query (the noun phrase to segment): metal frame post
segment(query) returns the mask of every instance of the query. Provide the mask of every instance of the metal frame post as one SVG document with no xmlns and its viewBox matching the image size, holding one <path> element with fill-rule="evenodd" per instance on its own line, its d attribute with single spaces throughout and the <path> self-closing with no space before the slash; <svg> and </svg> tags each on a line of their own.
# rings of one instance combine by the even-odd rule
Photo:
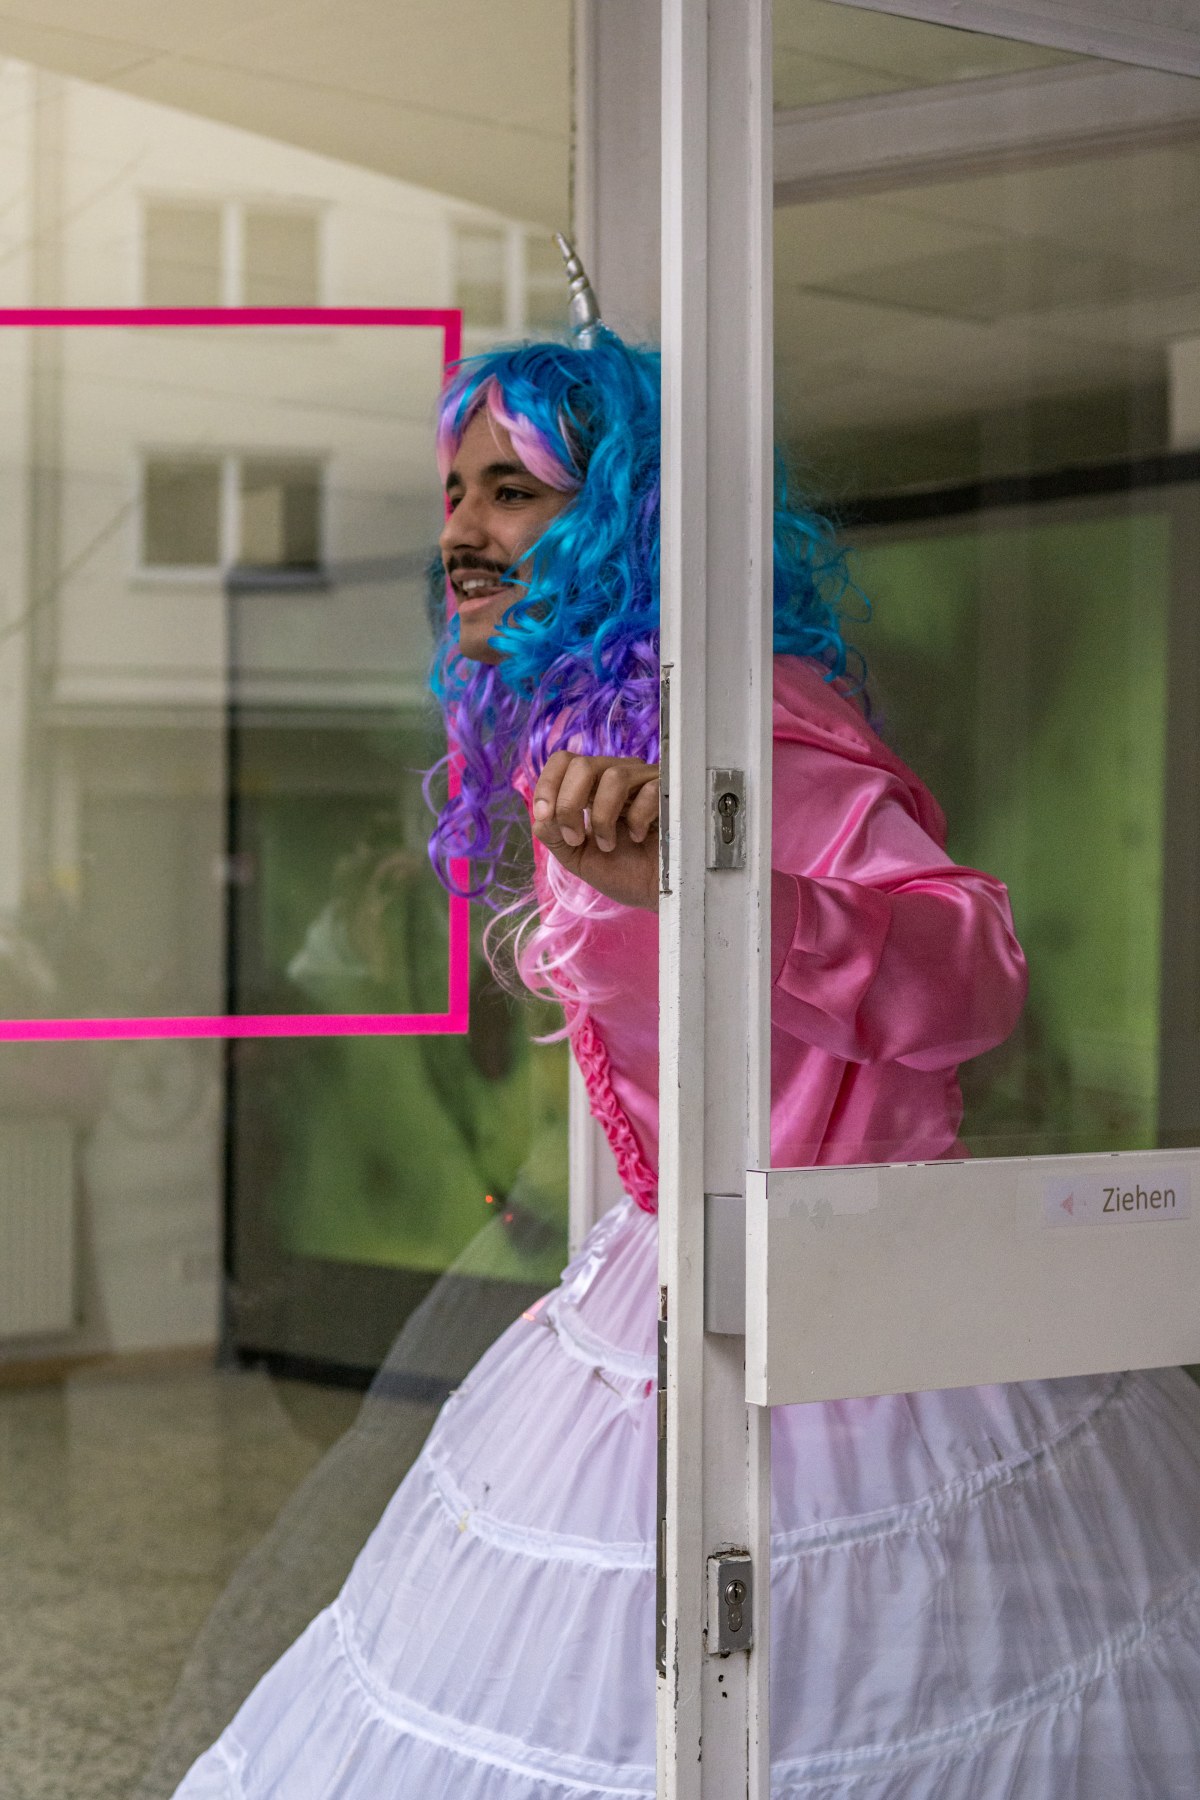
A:
<svg viewBox="0 0 1200 1800">
<path fill-rule="evenodd" d="M 769 0 L 663 0 L 662 209 L 663 491 L 662 573 L 664 705 L 667 715 L 661 914 L 660 1309 L 662 1315 L 658 1793 L 673 1800 L 768 1799 L 769 1410 L 746 1406 L 744 1339 L 704 1332 L 704 1193 L 740 1194 L 757 1149 L 769 1154 L 768 932 L 770 821 L 770 564 L 772 484 L 771 77 Z M 748 1552 L 754 1571 L 753 1647 L 716 1653 L 718 1620 L 706 1618 L 706 1597 L 719 1554 Z M 710 867 L 710 770 L 745 774 L 745 855 L 741 867 Z M 724 1618 L 726 1642 L 743 1643 L 746 1625 Z"/>
<path fill-rule="evenodd" d="M 575 0 L 573 30 L 572 231 L 600 298 L 605 320 L 624 336 L 639 341 L 656 336 L 659 316 L 659 220 L 650 196 L 657 190 L 660 125 L 659 17 L 643 0 Z M 597 1220 L 623 1197 L 623 1186 L 604 1132 L 592 1115 L 582 1075 L 573 1058 L 570 1065 L 568 1246 L 573 1256 Z"/>
</svg>

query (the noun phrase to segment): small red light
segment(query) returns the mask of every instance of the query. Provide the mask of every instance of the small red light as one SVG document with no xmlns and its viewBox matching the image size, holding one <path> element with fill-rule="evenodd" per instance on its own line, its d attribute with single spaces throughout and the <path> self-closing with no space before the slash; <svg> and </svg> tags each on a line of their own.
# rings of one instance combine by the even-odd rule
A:
<svg viewBox="0 0 1200 1800">
<path fill-rule="evenodd" d="M 495 1204 L 495 1200 L 493 1194 L 487 1194 L 485 1197 L 485 1203 L 489 1205 Z"/>
</svg>

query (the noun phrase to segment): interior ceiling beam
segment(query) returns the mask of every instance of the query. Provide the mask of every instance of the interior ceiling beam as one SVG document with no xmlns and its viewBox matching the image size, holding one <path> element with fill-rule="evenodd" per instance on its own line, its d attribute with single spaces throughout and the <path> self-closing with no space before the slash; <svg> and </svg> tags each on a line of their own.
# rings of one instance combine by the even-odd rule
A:
<svg viewBox="0 0 1200 1800">
<path fill-rule="evenodd" d="M 1188 75 L 1200 74 L 1200 14 L 1190 0 L 1126 0 L 832 0 L 840 4 L 1031 43 L 1046 47 Z"/>
<path fill-rule="evenodd" d="M 957 82 L 776 113 L 774 127 L 775 205 L 789 205 L 829 197 L 887 191 L 899 187 L 1200 139 L 1200 82 L 1128 66 L 1080 63 L 1012 75 Z"/>
</svg>

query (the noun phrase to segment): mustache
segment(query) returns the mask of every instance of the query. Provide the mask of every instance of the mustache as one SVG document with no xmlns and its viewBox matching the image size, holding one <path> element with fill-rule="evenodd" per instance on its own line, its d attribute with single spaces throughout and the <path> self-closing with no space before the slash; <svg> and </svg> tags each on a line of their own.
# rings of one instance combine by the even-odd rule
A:
<svg viewBox="0 0 1200 1800">
<path fill-rule="evenodd" d="M 448 577 L 462 571 L 472 571 L 495 575 L 501 578 L 506 576 L 509 565 L 502 565 L 492 560 L 466 552 L 454 555 L 447 563 L 446 570 Z"/>
</svg>

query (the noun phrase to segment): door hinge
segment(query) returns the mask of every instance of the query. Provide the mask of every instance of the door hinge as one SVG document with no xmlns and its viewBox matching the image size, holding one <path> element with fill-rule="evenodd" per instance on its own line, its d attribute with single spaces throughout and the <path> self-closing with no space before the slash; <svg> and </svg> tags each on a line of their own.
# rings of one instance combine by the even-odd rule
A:
<svg viewBox="0 0 1200 1800">
<path fill-rule="evenodd" d="M 667 1296 L 665 1288 L 660 1290 L 660 1317 L 658 1323 L 657 1424 L 656 1580 L 655 1603 L 656 1637 L 656 1666 L 658 1674 L 665 1677 L 667 1670 L 667 1581 L 666 1556 L 667 1476 L 667 1323 L 666 1314 Z"/>
</svg>

